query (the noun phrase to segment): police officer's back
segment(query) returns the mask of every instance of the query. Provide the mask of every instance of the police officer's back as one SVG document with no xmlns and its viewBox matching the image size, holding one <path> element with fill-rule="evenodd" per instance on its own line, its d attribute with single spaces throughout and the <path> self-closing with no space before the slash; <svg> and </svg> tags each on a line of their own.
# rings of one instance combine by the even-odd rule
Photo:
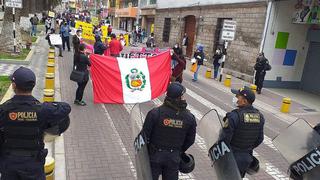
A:
<svg viewBox="0 0 320 180">
<path fill-rule="evenodd" d="M 258 164 L 252 164 L 255 159 L 252 154 L 254 149 L 262 143 L 264 136 L 263 132 L 264 120 L 265 122 L 263 115 L 256 109 L 252 105 L 255 99 L 255 94 L 248 88 L 246 87 L 239 90 L 231 90 L 236 96 L 233 101 L 238 108 L 228 113 L 223 120 L 223 131 L 221 137 L 223 139 L 230 144 L 236 160 L 241 175 L 243 178 L 245 174 L 249 167 L 254 166 L 258 166 Z"/>
<path fill-rule="evenodd" d="M 18 180 L 22 179 L 35 180 L 45 180 L 44 168 L 44 164 L 47 151 L 44 147 L 43 136 L 46 129 L 51 129 L 57 126 L 58 132 L 56 133 L 62 133 L 68 127 L 69 121 L 68 115 L 71 110 L 70 106 L 66 103 L 41 103 L 31 95 L 32 89 L 34 88 L 36 80 L 35 74 L 28 68 L 21 67 L 15 71 L 11 77 L 12 87 L 16 95 L 11 99 L 0 106 L 0 166 L 1 180 Z M 60 126 L 65 128 L 59 130 Z"/>
<path fill-rule="evenodd" d="M 151 168 L 152 172 L 153 180 L 157 180 L 162 173 L 162 180 L 177 180 L 178 176 L 179 164 L 181 160 L 180 154 L 186 151 L 195 141 L 196 129 L 196 124 L 195 117 L 186 109 L 187 105 L 186 101 L 182 98 L 186 90 L 180 83 L 171 83 L 168 88 L 166 97 L 163 105 L 150 111 L 147 115 L 142 131 L 145 135 L 148 141 Z"/>
</svg>

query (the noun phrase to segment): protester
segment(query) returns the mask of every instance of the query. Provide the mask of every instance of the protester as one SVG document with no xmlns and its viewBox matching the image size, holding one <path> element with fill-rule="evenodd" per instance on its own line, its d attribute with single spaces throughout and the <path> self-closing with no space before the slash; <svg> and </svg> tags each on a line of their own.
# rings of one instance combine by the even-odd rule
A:
<svg viewBox="0 0 320 180">
<path fill-rule="evenodd" d="M 179 56 L 183 55 L 182 54 L 182 52 L 181 48 L 180 48 L 178 43 L 176 43 L 172 49 L 173 49 L 174 53 L 175 53 Z M 174 69 L 174 68 L 178 62 L 176 62 L 178 61 L 174 58 L 178 56 L 172 56 L 171 64 L 171 68 Z"/>
<path fill-rule="evenodd" d="M 187 33 L 185 33 L 182 41 L 182 52 L 185 57 L 186 55 L 186 51 L 188 44 L 188 38 Z"/>
<path fill-rule="evenodd" d="M 36 36 L 37 30 L 37 26 L 39 22 L 39 20 L 36 14 L 34 14 L 34 16 L 30 18 L 30 20 L 32 27 L 31 36 Z"/>
<path fill-rule="evenodd" d="M 262 89 L 265 76 L 267 71 L 271 70 L 271 67 L 267 58 L 266 59 L 263 52 L 261 52 L 258 57 L 255 64 L 254 69 L 256 70 L 255 77 L 255 84 L 257 87 L 257 93 L 260 94 Z"/>
<path fill-rule="evenodd" d="M 83 94 L 86 86 L 89 79 L 89 74 L 88 67 L 92 65 L 91 64 L 88 57 L 85 54 L 85 46 L 84 44 L 80 44 L 79 47 L 79 52 L 80 52 L 78 61 L 76 61 L 75 68 L 77 71 L 84 72 L 84 78 L 82 82 L 78 82 L 78 87 L 76 91 L 76 97 L 74 103 L 74 104 L 82 106 L 85 106 L 86 104 L 84 100 L 83 102 Z"/>
<path fill-rule="evenodd" d="M 200 68 L 201 65 L 203 65 L 203 63 L 205 56 L 203 51 L 203 47 L 202 45 L 198 45 L 196 52 L 194 54 L 194 58 L 196 59 L 197 67 L 196 72 L 194 72 L 194 78 L 191 80 L 194 81 L 194 82 L 198 80 L 198 72 Z"/>
<path fill-rule="evenodd" d="M 95 36 L 94 52 L 94 54 L 104 55 L 103 54 L 104 52 L 107 48 L 103 43 L 100 36 Z"/>
<path fill-rule="evenodd" d="M 48 33 L 48 32 L 51 28 L 51 18 L 47 17 L 49 18 L 46 18 L 45 22 L 46 34 Z"/>
<path fill-rule="evenodd" d="M 221 62 L 223 55 L 220 49 L 217 49 L 213 57 L 214 74 L 214 79 L 217 80 L 218 73 Z"/>
<path fill-rule="evenodd" d="M 112 32 L 112 26 L 110 24 L 108 27 L 108 36 L 111 36 Z"/>
<path fill-rule="evenodd" d="M 68 51 L 70 51 L 70 42 L 69 38 L 70 34 L 71 31 L 69 26 L 66 21 L 62 24 L 62 25 L 60 29 L 60 33 L 62 38 L 62 42 L 63 50 L 65 50 L 65 44 L 67 44 Z"/>
<path fill-rule="evenodd" d="M 119 57 L 120 53 L 121 52 L 123 48 L 119 40 L 116 39 L 116 35 L 115 34 L 111 34 L 111 38 L 112 38 L 111 42 L 109 44 L 110 52 L 111 56 L 115 57 Z"/>
<path fill-rule="evenodd" d="M 186 62 L 185 58 L 181 55 L 180 55 L 175 52 L 173 52 L 172 57 L 171 55 L 172 59 L 175 59 L 177 63 L 176 64 L 173 69 L 172 72 L 171 82 L 177 82 L 182 83 L 183 79 L 183 72 L 185 68 L 186 70 Z"/>
<path fill-rule="evenodd" d="M 123 48 L 126 44 L 126 42 L 124 38 L 124 35 L 121 33 L 119 37 L 121 37 L 119 39 L 122 46 Z"/>
<path fill-rule="evenodd" d="M 151 34 L 148 38 L 146 44 L 148 48 L 155 47 L 154 34 L 155 33 L 151 33 Z"/>
<path fill-rule="evenodd" d="M 51 43 L 50 39 L 50 35 L 55 33 L 55 30 L 52 28 L 48 34 L 47 34 L 45 39 L 48 41 L 49 46 L 53 46 Z M 59 49 L 59 56 L 62 57 L 63 57 L 62 54 L 62 45 L 54 45 L 55 47 Z"/>
<path fill-rule="evenodd" d="M 79 53 L 79 47 L 81 39 L 81 30 L 76 30 L 76 34 L 73 36 L 72 41 L 74 49 L 74 53 L 77 54 L 75 53 Z"/>
<path fill-rule="evenodd" d="M 142 44 L 146 36 L 146 30 L 144 29 L 142 29 L 141 36 L 141 42 Z"/>
</svg>

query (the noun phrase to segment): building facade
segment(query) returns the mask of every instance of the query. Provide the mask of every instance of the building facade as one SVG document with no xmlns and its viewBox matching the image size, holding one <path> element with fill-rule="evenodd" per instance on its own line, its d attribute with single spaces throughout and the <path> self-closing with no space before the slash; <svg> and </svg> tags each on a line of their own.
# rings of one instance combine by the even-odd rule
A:
<svg viewBox="0 0 320 180">
<path fill-rule="evenodd" d="M 156 11 L 156 6 L 157 0 L 140 0 L 140 7 L 141 11 L 140 12 L 141 22 L 140 24 L 142 29 L 145 29 L 146 33 L 149 34 L 153 32 L 154 32 L 154 26 Z"/>
<path fill-rule="evenodd" d="M 231 69 L 241 75 L 253 75 L 253 67 L 259 52 L 261 42 L 265 24 L 267 5 L 267 1 L 229 0 L 222 1 L 214 0 L 205 0 L 199 1 L 195 0 L 183 1 L 184 2 L 169 0 L 158 0 L 158 3 L 156 11 L 155 26 L 156 41 L 163 46 L 171 46 L 176 43 L 180 43 L 185 32 L 190 40 L 187 49 L 187 55 L 191 58 L 197 44 L 203 44 L 207 60 L 212 63 L 212 56 L 216 49 L 223 46 L 223 41 L 220 40 L 222 25 L 224 19 L 233 20 L 237 22 L 235 40 L 229 43 L 227 59 L 225 64 L 227 69 Z"/>
</svg>

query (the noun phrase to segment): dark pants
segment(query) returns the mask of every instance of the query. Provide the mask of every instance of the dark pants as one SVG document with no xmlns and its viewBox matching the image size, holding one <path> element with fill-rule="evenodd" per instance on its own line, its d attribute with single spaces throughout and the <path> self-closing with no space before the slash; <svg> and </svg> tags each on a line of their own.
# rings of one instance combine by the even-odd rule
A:
<svg viewBox="0 0 320 180">
<path fill-rule="evenodd" d="M 242 178 L 244 177 L 246 172 L 250 165 L 253 160 L 252 155 L 248 152 L 234 152 L 234 156 L 237 163 L 237 165 L 239 169 L 240 174 Z"/>
<path fill-rule="evenodd" d="M 36 158 L 32 157 L 12 156 L 7 156 L 5 157 L 0 157 L 1 160 L 0 165 L 1 180 L 45 180 L 44 164 L 44 160 L 42 161 L 36 159 Z"/>
<path fill-rule="evenodd" d="M 68 51 L 70 51 L 70 43 L 69 36 L 65 37 L 62 37 L 62 40 L 63 50 L 65 50 L 65 44 L 67 44 Z"/>
<path fill-rule="evenodd" d="M 81 101 L 82 101 L 84 91 L 87 84 L 88 80 L 85 81 L 81 83 L 78 83 L 78 87 L 76 91 L 76 100 Z"/>
<path fill-rule="evenodd" d="M 178 180 L 179 173 L 180 156 L 180 152 L 178 151 L 171 152 L 167 151 L 163 151 L 159 152 L 159 151 L 151 155 L 150 156 L 150 162 L 153 180 L 158 180 L 160 175 L 162 175 L 162 180 Z"/>
<path fill-rule="evenodd" d="M 255 84 L 257 87 L 257 92 L 261 93 L 261 92 L 263 85 L 264 80 L 266 73 L 264 72 L 257 71 L 255 75 Z"/>
<path fill-rule="evenodd" d="M 217 78 L 220 65 L 218 64 L 219 65 L 214 65 L 214 78 L 216 79 Z"/>
</svg>

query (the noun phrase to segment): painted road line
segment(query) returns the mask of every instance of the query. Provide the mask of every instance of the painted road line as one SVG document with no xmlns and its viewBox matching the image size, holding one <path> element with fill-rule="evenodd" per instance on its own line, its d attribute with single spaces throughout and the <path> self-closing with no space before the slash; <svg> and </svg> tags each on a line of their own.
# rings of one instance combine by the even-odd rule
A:
<svg viewBox="0 0 320 180">
<path fill-rule="evenodd" d="M 196 180 L 193 174 L 192 173 L 184 174 L 179 172 L 179 179 L 188 180 Z M 132 109 L 134 105 L 128 104 L 123 104 L 124 107 L 129 114 L 130 114 Z M 139 122 L 137 124 L 141 130 L 142 127 L 142 123 L 141 125 Z M 143 117 L 144 120 L 145 116 L 143 113 L 141 113 Z"/>
<path fill-rule="evenodd" d="M 133 174 L 135 179 L 137 179 L 137 176 L 135 167 L 128 153 L 128 152 L 125 147 L 117 130 L 116 129 L 116 128 L 111 117 L 104 104 L 101 105 L 101 106 L 103 109 L 109 123 L 111 128 L 114 132 L 119 145 L 120 145 L 121 148 L 123 153 L 122 155 L 127 157 L 129 158 L 129 162 L 128 162 L 130 169 Z"/>
</svg>

